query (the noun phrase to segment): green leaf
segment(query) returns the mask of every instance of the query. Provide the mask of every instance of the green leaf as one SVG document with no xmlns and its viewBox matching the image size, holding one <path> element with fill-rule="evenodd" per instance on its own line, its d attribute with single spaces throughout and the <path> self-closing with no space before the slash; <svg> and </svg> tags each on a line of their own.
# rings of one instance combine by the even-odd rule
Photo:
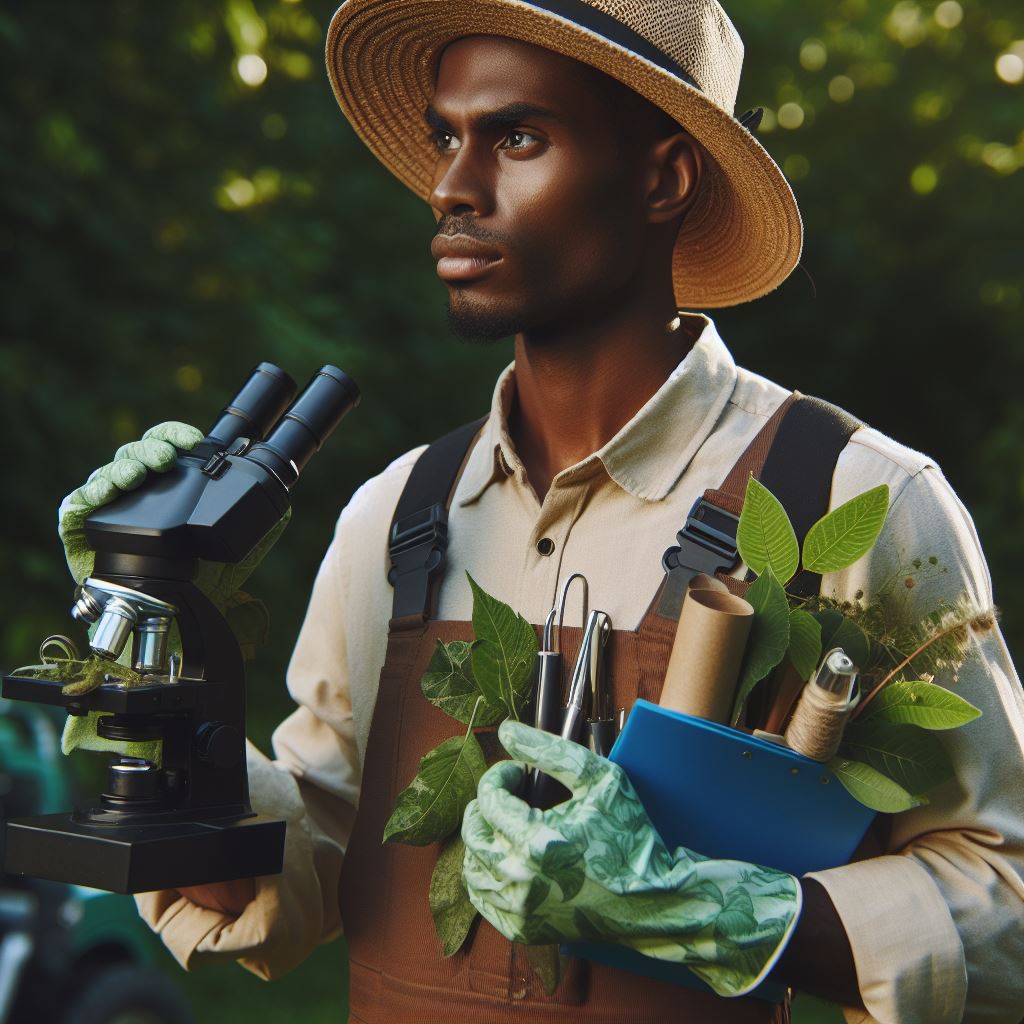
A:
<svg viewBox="0 0 1024 1024">
<path fill-rule="evenodd" d="M 822 628 L 819 622 L 809 613 L 800 609 L 791 609 L 789 614 L 790 624 L 790 638 L 787 652 L 790 660 L 802 679 L 809 680 L 814 673 L 820 661 L 822 652 Z"/>
<path fill-rule="evenodd" d="M 902 787 L 915 794 L 923 793 L 952 777 L 953 768 L 948 754 L 939 740 L 930 733 L 911 725 L 889 723 L 871 720 L 853 722 L 846 728 L 841 749 L 842 754 L 864 762 L 886 775 Z"/>
<path fill-rule="evenodd" d="M 827 651 L 833 646 L 832 638 L 843 622 L 845 617 L 838 610 L 827 608 L 814 611 L 810 613 L 821 626 L 821 639 L 823 651 Z"/>
<path fill-rule="evenodd" d="M 506 709 L 508 717 L 518 719 L 529 698 L 538 643 L 533 627 L 510 607 L 489 595 L 469 576 L 473 597 L 472 621 L 477 639 L 472 648 L 471 659 L 473 673 L 479 688 L 489 705 Z"/>
<path fill-rule="evenodd" d="M 472 673 L 471 656 L 471 644 L 464 641 L 452 641 L 446 644 L 438 640 L 433 654 L 421 681 L 422 692 L 429 701 L 446 713 L 464 724 L 489 725 L 499 723 L 507 715 L 504 706 L 492 706 L 484 700 L 478 704 L 478 699 L 483 696 Z"/>
<path fill-rule="evenodd" d="M 867 764 L 837 756 L 829 764 L 829 768 L 851 795 L 865 806 L 884 813 L 898 813 L 928 803 L 925 798 L 911 794 L 893 781 Z"/>
<path fill-rule="evenodd" d="M 881 722 L 915 725 L 928 730 L 944 730 L 958 727 L 979 717 L 983 712 L 962 698 L 943 687 L 926 681 L 895 681 L 890 683 L 876 696 L 858 721 L 863 722 Z"/>
<path fill-rule="evenodd" d="M 889 487 L 883 484 L 859 495 L 830 512 L 809 529 L 803 545 L 803 567 L 816 573 L 835 572 L 850 566 L 870 550 L 877 539 L 885 520 L 889 498 Z"/>
<path fill-rule="evenodd" d="M 746 600 L 754 607 L 755 613 L 750 635 L 740 673 L 740 680 L 734 704 L 731 721 L 734 726 L 739 723 L 747 698 L 757 683 L 771 672 L 782 660 L 789 646 L 790 632 L 789 606 L 785 592 L 770 568 L 766 568 L 746 592 Z"/>
<path fill-rule="evenodd" d="M 855 623 L 834 609 L 827 609 L 810 613 L 815 620 L 821 624 L 821 649 L 824 654 L 838 647 L 842 648 L 858 668 L 862 668 L 870 664 L 871 643 L 864 631 Z"/>
<path fill-rule="evenodd" d="M 461 948 L 467 937 L 477 914 L 467 894 L 463 878 L 464 845 L 460 835 L 454 835 L 443 845 L 434 868 L 429 887 L 429 903 L 436 931 L 442 942 L 444 956 L 449 957 Z"/>
<path fill-rule="evenodd" d="M 422 846 L 444 839 L 460 827 L 465 808 L 475 796 L 478 782 L 487 767 L 479 743 L 471 731 L 463 736 L 455 737 L 445 741 L 421 759 L 419 771 L 409 786 L 398 795 L 394 810 L 385 827 L 383 840 Z"/>
<path fill-rule="evenodd" d="M 782 505 L 768 489 L 752 476 L 748 480 L 736 536 L 739 553 L 746 565 L 760 576 L 766 568 L 771 568 L 777 579 L 784 585 L 796 572 L 799 562 L 799 548 L 796 536 L 788 516 Z"/>
</svg>

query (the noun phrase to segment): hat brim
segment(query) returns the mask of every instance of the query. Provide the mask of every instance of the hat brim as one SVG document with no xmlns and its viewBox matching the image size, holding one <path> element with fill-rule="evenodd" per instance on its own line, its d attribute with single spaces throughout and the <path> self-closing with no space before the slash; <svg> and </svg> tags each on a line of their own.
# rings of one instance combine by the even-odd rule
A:
<svg viewBox="0 0 1024 1024">
<path fill-rule="evenodd" d="M 496 35 L 531 43 L 589 64 L 633 89 L 682 124 L 707 150 L 699 197 L 683 221 L 673 254 L 673 278 L 678 306 L 695 309 L 733 306 L 762 296 L 776 288 L 798 264 L 802 245 L 802 224 L 795 197 L 779 167 L 746 128 L 693 87 L 644 58 L 571 21 L 520 0 L 348 0 L 335 13 L 328 32 L 325 63 L 338 104 L 364 143 L 394 175 L 424 200 L 429 200 L 438 155 L 423 117 L 433 89 L 437 55 L 451 40 L 468 35 Z"/>
</svg>

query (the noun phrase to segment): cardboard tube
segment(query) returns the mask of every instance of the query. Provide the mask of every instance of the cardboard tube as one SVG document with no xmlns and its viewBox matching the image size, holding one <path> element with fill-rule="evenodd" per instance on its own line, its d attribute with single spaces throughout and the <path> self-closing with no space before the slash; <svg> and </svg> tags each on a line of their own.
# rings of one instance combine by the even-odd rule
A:
<svg viewBox="0 0 1024 1024">
<path fill-rule="evenodd" d="M 725 583 L 716 577 L 705 574 L 698 574 L 691 579 L 688 585 L 688 592 L 691 593 L 698 590 L 707 591 L 713 591 L 725 593 L 729 593 L 728 588 Z"/>
<path fill-rule="evenodd" d="M 722 724 L 728 724 L 742 660 L 753 620 L 754 609 L 747 601 L 729 593 L 716 590 L 690 590 L 684 602 L 660 700 L 661 706 Z"/>
</svg>

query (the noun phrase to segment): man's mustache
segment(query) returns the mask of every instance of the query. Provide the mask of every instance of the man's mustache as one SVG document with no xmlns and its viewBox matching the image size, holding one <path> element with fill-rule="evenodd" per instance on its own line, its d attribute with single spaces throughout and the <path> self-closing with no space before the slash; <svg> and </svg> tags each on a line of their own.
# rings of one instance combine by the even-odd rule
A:
<svg viewBox="0 0 1024 1024">
<path fill-rule="evenodd" d="M 437 225 L 436 236 L 449 236 L 461 235 L 477 241 L 496 244 L 506 244 L 510 239 L 506 233 L 498 232 L 482 227 L 473 215 L 461 214 L 448 214 L 442 216 Z"/>
</svg>

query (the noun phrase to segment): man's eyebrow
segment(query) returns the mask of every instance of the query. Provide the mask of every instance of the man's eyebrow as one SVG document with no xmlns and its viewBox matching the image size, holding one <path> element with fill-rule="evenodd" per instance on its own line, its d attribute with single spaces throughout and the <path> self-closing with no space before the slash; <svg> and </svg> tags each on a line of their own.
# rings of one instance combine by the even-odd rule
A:
<svg viewBox="0 0 1024 1024">
<path fill-rule="evenodd" d="M 451 131 L 451 126 L 449 122 L 435 110 L 432 104 L 428 104 L 423 115 L 428 126 L 437 131 Z"/>
<path fill-rule="evenodd" d="M 479 130 L 505 130 L 513 128 L 527 120 L 543 119 L 561 121 L 559 115 L 548 109 L 531 103 L 517 102 L 480 115 L 474 119 L 474 126 Z M 452 132 L 451 123 L 429 103 L 423 115 L 429 127 L 438 131 Z"/>
<path fill-rule="evenodd" d="M 559 121 L 560 117 L 554 112 L 538 105 L 522 102 L 517 102 L 481 115 L 474 121 L 477 127 L 484 130 L 513 128 L 518 124 L 530 120 L 543 119 Z"/>
</svg>

